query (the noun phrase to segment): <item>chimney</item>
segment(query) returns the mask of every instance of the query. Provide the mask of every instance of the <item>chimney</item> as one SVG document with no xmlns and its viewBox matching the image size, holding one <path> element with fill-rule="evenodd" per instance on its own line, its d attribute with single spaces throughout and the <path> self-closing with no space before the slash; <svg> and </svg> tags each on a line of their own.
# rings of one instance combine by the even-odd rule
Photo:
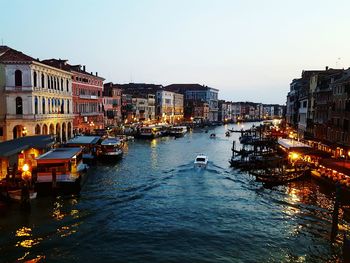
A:
<svg viewBox="0 0 350 263">
<path fill-rule="evenodd" d="M 83 70 L 85 73 L 86 68 L 85 64 L 84 66 L 83 64 Z"/>
<path fill-rule="evenodd" d="M 326 72 L 328 70 L 328 66 L 326 66 L 325 68 Z"/>
<path fill-rule="evenodd" d="M 91 75 L 93 75 L 93 72 L 91 72 Z"/>
<path fill-rule="evenodd" d="M 96 72 L 96 76 L 98 76 L 98 72 Z"/>
</svg>

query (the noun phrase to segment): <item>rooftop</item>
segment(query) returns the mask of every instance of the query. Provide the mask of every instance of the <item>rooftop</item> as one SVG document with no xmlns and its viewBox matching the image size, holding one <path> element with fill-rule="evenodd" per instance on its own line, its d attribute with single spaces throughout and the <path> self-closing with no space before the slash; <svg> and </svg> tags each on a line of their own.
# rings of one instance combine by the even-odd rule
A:
<svg viewBox="0 0 350 263">
<path fill-rule="evenodd" d="M 17 63 L 19 62 L 24 63 L 28 63 L 37 60 L 21 52 L 11 48 L 7 46 L 0 46 L 0 62 L 5 63 Z"/>
<path fill-rule="evenodd" d="M 26 150 L 30 148 L 43 149 L 49 148 L 54 145 L 54 139 L 49 135 L 38 135 L 36 136 L 28 136 L 22 137 L 12 140 L 7 141 L 0 143 L 0 157 L 8 157 L 19 153 L 23 150 Z"/>
<path fill-rule="evenodd" d="M 91 144 L 95 144 L 99 141 L 101 137 L 99 136 L 79 136 L 72 139 L 67 142 L 67 145 L 71 144 L 71 145 L 75 144 L 84 145 Z"/>
<path fill-rule="evenodd" d="M 74 157 L 77 154 L 82 151 L 82 149 L 78 147 L 71 147 L 69 148 L 57 148 L 50 151 L 36 158 L 36 160 L 49 160 L 66 159 L 70 159 Z"/>
</svg>

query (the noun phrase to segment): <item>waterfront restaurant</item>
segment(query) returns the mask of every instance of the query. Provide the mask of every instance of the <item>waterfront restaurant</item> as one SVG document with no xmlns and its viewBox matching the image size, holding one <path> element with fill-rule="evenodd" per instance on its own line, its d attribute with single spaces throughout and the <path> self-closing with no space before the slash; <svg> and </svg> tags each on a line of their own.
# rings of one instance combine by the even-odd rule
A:
<svg viewBox="0 0 350 263">
<path fill-rule="evenodd" d="M 7 174 L 14 174 L 15 176 L 16 171 L 22 171 L 22 169 L 25 164 L 28 165 L 30 170 L 36 169 L 36 162 L 35 158 L 44 153 L 52 148 L 55 142 L 53 137 L 50 135 L 38 135 L 36 136 L 28 136 L 22 137 L 12 140 L 7 141 L 0 143 L 0 180 L 6 178 Z"/>
</svg>

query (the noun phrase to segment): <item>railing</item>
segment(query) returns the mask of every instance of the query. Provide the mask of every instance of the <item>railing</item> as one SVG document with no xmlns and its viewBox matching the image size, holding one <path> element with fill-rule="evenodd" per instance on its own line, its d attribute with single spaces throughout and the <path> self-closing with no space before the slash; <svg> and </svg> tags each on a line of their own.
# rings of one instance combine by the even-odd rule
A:
<svg viewBox="0 0 350 263">
<path fill-rule="evenodd" d="M 101 112 L 80 112 L 80 116 L 92 116 L 99 115 L 103 115 L 103 113 Z"/>
<path fill-rule="evenodd" d="M 5 89 L 5 91 L 11 91 L 15 92 L 22 91 L 33 91 L 33 87 L 31 86 L 6 86 Z"/>
<path fill-rule="evenodd" d="M 52 119 L 59 119 L 68 118 L 72 118 L 75 116 L 72 114 L 22 114 L 24 115 L 18 114 L 6 114 L 6 119 L 18 119 L 29 120 L 33 120 Z"/>
<path fill-rule="evenodd" d="M 94 95 L 81 95 L 83 94 L 79 95 L 79 98 L 84 99 L 90 99 L 97 100 L 98 98 L 98 96 Z"/>
</svg>

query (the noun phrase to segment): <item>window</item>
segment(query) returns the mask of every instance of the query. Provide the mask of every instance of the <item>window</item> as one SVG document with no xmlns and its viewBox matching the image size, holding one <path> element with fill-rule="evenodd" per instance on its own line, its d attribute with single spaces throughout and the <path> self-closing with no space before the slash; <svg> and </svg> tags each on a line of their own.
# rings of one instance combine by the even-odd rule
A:
<svg viewBox="0 0 350 263">
<path fill-rule="evenodd" d="M 69 91 L 69 82 L 70 81 L 66 80 L 66 89 L 68 93 Z"/>
<path fill-rule="evenodd" d="M 16 100 L 16 114 L 21 115 L 23 114 L 23 110 L 22 99 L 21 97 L 17 97 Z"/>
<path fill-rule="evenodd" d="M 42 114 L 45 114 L 45 98 L 43 98 L 42 101 Z"/>
<path fill-rule="evenodd" d="M 35 114 L 38 114 L 38 99 L 39 98 L 35 97 L 34 102 L 35 110 Z"/>
<path fill-rule="evenodd" d="M 70 100 L 67 100 L 67 113 L 71 113 L 70 112 L 69 104 L 70 106 L 69 101 Z"/>
<path fill-rule="evenodd" d="M 48 75 L 47 77 L 47 81 L 48 89 L 52 88 L 51 87 L 50 77 Z"/>
<path fill-rule="evenodd" d="M 43 72 L 41 75 L 41 88 L 44 88 L 44 84 L 45 80 Z"/>
<path fill-rule="evenodd" d="M 65 113 L 64 112 L 64 100 L 62 100 L 61 107 L 61 114 Z"/>
<path fill-rule="evenodd" d="M 15 86 L 22 86 L 22 72 L 20 70 L 16 70 L 15 73 Z"/>
<path fill-rule="evenodd" d="M 34 71 L 33 77 L 34 87 L 37 87 L 37 73 Z"/>
<path fill-rule="evenodd" d="M 0 127 L 0 136 L 3 136 L 3 127 Z"/>
<path fill-rule="evenodd" d="M 61 81 L 61 91 L 63 91 L 63 83 L 64 83 L 62 78 Z"/>
</svg>

